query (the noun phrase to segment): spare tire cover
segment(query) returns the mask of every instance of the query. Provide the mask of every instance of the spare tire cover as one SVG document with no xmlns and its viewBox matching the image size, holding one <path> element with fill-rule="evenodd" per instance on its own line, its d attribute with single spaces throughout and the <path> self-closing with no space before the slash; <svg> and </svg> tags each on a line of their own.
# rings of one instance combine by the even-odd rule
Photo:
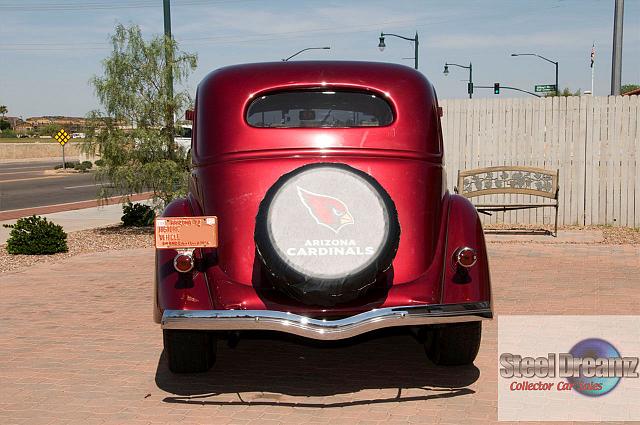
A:
<svg viewBox="0 0 640 425">
<path fill-rule="evenodd" d="M 346 164 L 332 163 L 318 163 L 301 167 L 281 177 L 267 192 L 260 205 L 256 219 L 255 240 L 258 253 L 275 286 L 301 302 L 329 306 L 352 300 L 360 295 L 375 282 L 377 276 L 389 268 L 398 248 L 400 229 L 395 205 L 389 195 L 373 177 Z"/>
</svg>

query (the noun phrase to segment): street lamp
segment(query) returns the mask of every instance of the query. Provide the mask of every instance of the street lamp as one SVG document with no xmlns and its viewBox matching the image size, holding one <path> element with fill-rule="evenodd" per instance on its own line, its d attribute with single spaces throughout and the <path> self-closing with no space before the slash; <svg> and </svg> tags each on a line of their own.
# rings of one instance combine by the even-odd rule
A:
<svg viewBox="0 0 640 425">
<path fill-rule="evenodd" d="M 469 70 L 469 74 L 468 89 L 469 98 L 472 99 L 473 90 L 472 69 L 472 63 L 469 64 L 469 66 L 466 66 L 453 63 L 445 63 L 444 68 L 443 74 L 448 77 L 449 71 L 449 66 L 455 66 Z"/>
<path fill-rule="evenodd" d="M 414 67 L 417 71 L 418 67 L 418 50 L 419 44 L 418 35 L 417 31 L 414 38 L 407 37 L 395 34 L 381 32 L 379 39 L 379 43 L 378 47 L 380 50 L 382 52 L 386 46 L 385 41 L 385 36 L 392 36 L 403 39 L 409 41 L 414 42 L 414 47 L 415 51 L 414 56 Z"/>
<path fill-rule="evenodd" d="M 530 53 L 520 54 L 512 53 L 511 55 L 512 57 L 521 56 L 535 56 L 542 59 L 555 65 L 555 87 L 556 89 L 555 92 L 557 96 L 559 94 L 558 75 L 558 62 L 549 59 L 540 55 L 534 53 Z"/>
<path fill-rule="evenodd" d="M 287 61 L 292 58 L 305 51 L 310 50 L 328 50 L 332 48 L 328 46 L 323 46 L 325 47 L 311 47 L 303 49 L 286 58 L 283 58 L 282 61 Z"/>
</svg>

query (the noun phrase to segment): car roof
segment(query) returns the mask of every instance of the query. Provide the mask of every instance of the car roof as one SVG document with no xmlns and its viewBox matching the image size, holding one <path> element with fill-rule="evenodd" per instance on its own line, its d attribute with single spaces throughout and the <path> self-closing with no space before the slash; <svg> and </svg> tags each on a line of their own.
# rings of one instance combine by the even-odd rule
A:
<svg viewBox="0 0 640 425">
<path fill-rule="evenodd" d="M 335 85 L 354 86 L 366 86 L 382 92 L 390 90 L 399 85 L 415 85 L 419 86 L 430 85 L 423 74 L 405 65 L 377 62 L 349 61 L 281 61 L 277 62 L 254 63 L 228 66 L 209 73 L 200 84 L 200 88 L 205 88 L 211 84 L 241 83 L 241 91 L 252 94 L 272 88 L 276 86 L 313 85 L 320 86 L 324 83 Z"/>
<path fill-rule="evenodd" d="M 317 146 L 316 139 L 330 134 L 342 148 L 363 148 L 365 144 L 370 148 L 414 152 L 422 157 L 434 155 L 437 161 L 441 160 L 436 97 L 433 87 L 422 73 L 404 65 L 375 62 L 341 61 L 304 61 L 286 62 L 282 61 L 228 66 L 209 73 L 199 85 L 196 98 L 194 163 L 203 163 L 227 154 L 247 151 L 310 148 Z M 352 89 L 380 94 L 392 107 L 395 119 L 391 124 L 378 127 L 362 127 L 343 129 L 270 129 L 252 128 L 246 123 L 245 114 L 252 102 L 259 96 L 272 92 L 325 87 L 335 89 Z"/>
</svg>

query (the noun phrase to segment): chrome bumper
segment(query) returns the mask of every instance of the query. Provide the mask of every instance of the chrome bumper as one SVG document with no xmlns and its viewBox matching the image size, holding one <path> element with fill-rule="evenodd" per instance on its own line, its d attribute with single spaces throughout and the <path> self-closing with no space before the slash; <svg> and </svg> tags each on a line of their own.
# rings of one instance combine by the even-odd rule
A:
<svg viewBox="0 0 640 425">
<path fill-rule="evenodd" d="M 338 320 L 315 319 L 291 313 L 271 310 L 165 310 L 161 321 L 162 329 L 205 330 L 225 330 L 230 331 L 253 330 L 278 331 L 318 340 L 336 340 L 348 338 L 377 329 L 399 326 L 413 326 L 474 321 L 493 318 L 490 302 L 475 303 L 407 306 L 376 309 Z"/>
</svg>

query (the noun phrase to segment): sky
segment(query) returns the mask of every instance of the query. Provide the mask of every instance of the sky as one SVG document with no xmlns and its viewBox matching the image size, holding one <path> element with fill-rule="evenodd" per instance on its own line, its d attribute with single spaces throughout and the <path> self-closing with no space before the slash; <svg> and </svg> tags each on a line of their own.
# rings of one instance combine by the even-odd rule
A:
<svg viewBox="0 0 640 425">
<path fill-rule="evenodd" d="M 434 85 L 440 98 L 466 98 L 467 69 L 451 67 L 448 77 L 443 74 L 443 63 L 473 64 L 473 84 L 492 86 L 494 82 L 531 91 L 535 84 L 553 84 L 555 68 L 552 64 L 535 57 L 511 57 L 511 53 L 535 53 L 559 62 L 559 86 L 583 91 L 591 89 L 590 52 L 596 42 L 595 95 L 607 95 L 610 91 L 614 0 L 319 0 L 171 0 L 172 32 L 181 49 L 198 55 L 198 67 L 184 86 L 193 96 L 198 83 L 208 72 L 226 65 L 254 62 L 277 61 L 307 47 L 331 46 L 331 50 L 310 50 L 291 60 L 356 60 L 399 63 L 413 66 L 413 43 L 388 36 L 384 52 L 377 48 L 380 31 L 411 37 L 419 33 L 419 69 Z M 0 104 L 8 106 L 8 115 L 24 117 L 46 115 L 83 116 L 100 106 L 89 83 L 91 77 L 102 73 L 101 61 L 111 53 L 108 38 L 117 23 L 140 25 L 146 38 L 163 33 L 162 0 L 0 0 Z M 625 0 L 622 83 L 640 83 L 640 0 Z M 496 97 L 492 89 L 476 89 L 473 97 Z M 530 95 L 502 90 L 499 96 L 508 97 Z"/>
</svg>

